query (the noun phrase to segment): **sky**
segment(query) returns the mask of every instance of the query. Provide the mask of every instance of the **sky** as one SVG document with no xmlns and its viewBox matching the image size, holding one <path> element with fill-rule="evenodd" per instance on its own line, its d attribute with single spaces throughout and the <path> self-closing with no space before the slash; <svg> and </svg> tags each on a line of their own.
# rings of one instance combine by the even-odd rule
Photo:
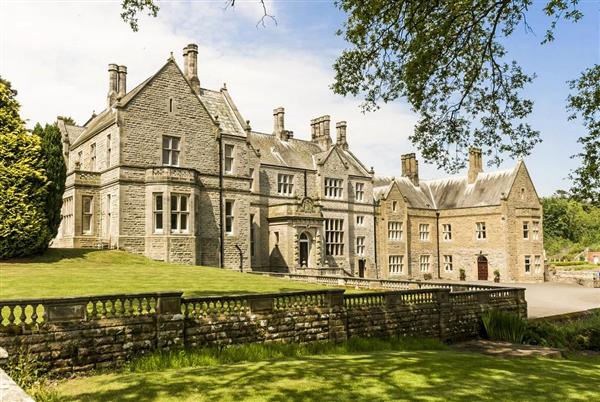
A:
<svg viewBox="0 0 600 402">
<path fill-rule="evenodd" d="M 418 118 L 403 99 L 382 106 L 379 111 L 363 114 L 360 109 L 361 98 L 346 98 L 333 94 L 329 88 L 334 76 L 332 66 L 337 56 L 347 45 L 336 33 L 346 16 L 327 0 L 297 0 L 267 1 L 268 12 L 276 17 L 277 24 L 265 19 L 265 27 L 256 26 L 263 12 L 256 0 L 236 1 L 235 8 L 225 8 L 226 0 L 202 1 L 159 1 L 160 10 L 157 18 L 145 17 L 140 20 L 140 30 L 134 33 L 120 18 L 120 1 L 104 0 L 0 0 L 0 76 L 9 80 L 17 91 L 22 115 L 30 128 L 37 122 L 53 122 L 58 115 L 72 116 L 78 123 L 84 123 L 94 110 L 97 114 L 105 108 L 108 85 L 108 63 L 125 64 L 128 68 L 127 84 L 130 89 L 157 71 L 172 53 L 181 67 L 183 46 L 195 42 L 199 45 L 198 70 L 202 88 L 220 89 L 224 82 L 245 119 L 249 119 L 254 130 L 272 132 L 272 109 L 281 106 L 286 108 L 286 129 L 294 131 L 295 138 L 310 139 L 309 119 L 326 114 L 331 115 L 332 125 L 341 120 L 348 121 L 348 139 L 352 151 L 369 167 L 373 166 L 377 175 L 400 176 L 400 155 L 416 151 L 408 139 Z M 599 1 L 583 1 L 584 19 L 578 23 L 562 22 L 557 28 L 555 41 L 546 45 L 539 45 L 550 22 L 541 9 L 544 2 L 535 1 L 527 20 L 534 33 L 520 29 L 504 42 L 511 56 L 519 62 L 527 73 L 535 73 L 538 77 L 523 93 L 535 102 L 534 111 L 527 121 L 541 133 L 543 141 L 525 161 L 540 195 L 545 196 L 569 187 L 568 173 L 579 163 L 569 157 L 580 150 L 576 140 L 585 131 L 579 122 L 568 121 L 565 105 L 569 90 L 566 81 L 576 78 L 581 71 L 599 62 L 600 56 Z M 420 176 L 427 179 L 445 177 L 445 173 L 426 163 L 420 159 Z M 499 168 L 509 168 L 516 162 L 507 159 Z"/>
</svg>

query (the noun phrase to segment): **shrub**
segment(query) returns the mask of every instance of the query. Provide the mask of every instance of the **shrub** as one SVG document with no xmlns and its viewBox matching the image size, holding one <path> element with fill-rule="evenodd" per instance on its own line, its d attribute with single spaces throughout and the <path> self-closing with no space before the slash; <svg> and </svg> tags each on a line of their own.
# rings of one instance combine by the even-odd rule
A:
<svg viewBox="0 0 600 402">
<path fill-rule="evenodd" d="M 19 116 L 19 105 L 15 98 L 15 93 L 7 81 L 0 79 L 0 233 L 0 259 L 32 254 L 44 249 L 50 236 L 46 214 L 47 182 L 40 145 L 40 138 L 25 131 L 23 122 Z"/>
<path fill-rule="evenodd" d="M 600 351 L 600 311 L 588 317 L 560 323 L 555 323 L 543 320 L 538 320 L 529 322 L 524 342 L 530 344 L 560 348 L 567 348 L 573 350 L 585 350 Z"/>
<path fill-rule="evenodd" d="M 527 322 L 516 314 L 508 313 L 496 310 L 490 310 L 481 315 L 485 331 L 489 339 L 514 343 L 521 343 L 523 340 L 527 330 Z"/>
<path fill-rule="evenodd" d="M 426 280 L 432 280 L 433 277 L 431 273 L 426 273 L 423 275 L 423 279 Z"/>
</svg>

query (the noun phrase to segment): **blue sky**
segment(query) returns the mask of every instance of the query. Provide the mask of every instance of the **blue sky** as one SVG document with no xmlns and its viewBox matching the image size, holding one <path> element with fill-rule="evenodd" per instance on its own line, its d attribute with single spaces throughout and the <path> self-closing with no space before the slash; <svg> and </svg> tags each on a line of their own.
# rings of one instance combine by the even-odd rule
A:
<svg viewBox="0 0 600 402">
<path fill-rule="evenodd" d="M 199 43 L 199 74 L 203 87 L 218 88 L 225 82 L 245 117 L 251 120 L 253 129 L 271 131 L 272 108 L 286 106 L 286 128 L 294 130 L 297 138 L 308 138 L 309 119 L 324 114 L 332 114 L 332 120 L 347 120 L 349 141 L 352 149 L 368 166 L 374 166 L 378 175 L 400 175 L 400 154 L 415 151 L 407 139 L 417 118 L 402 100 L 386 106 L 380 111 L 363 115 L 359 109 L 360 99 L 345 99 L 332 94 L 328 87 L 334 77 L 331 66 L 345 43 L 335 32 L 344 21 L 344 14 L 334 7 L 332 1 L 278 1 L 266 3 L 279 22 L 276 26 L 268 20 L 266 29 L 255 27 L 261 11 L 254 1 L 238 2 L 235 9 L 223 10 L 224 1 L 162 2 L 158 18 L 142 18 L 139 33 L 134 33 L 119 20 L 119 1 L 59 1 L 1 0 L 0 5 L 0 74 L 9 79 L 18 90 L 23 114 L 32 126 L 37 121 L 52 121 L 56 115 L 72 115 L 78 121 L 85 121 L 92 110 L 103 110 L 107 87 L 106 64 L 115 62 L 129 66 L 128 87 L 132 87 L 160 68 L 172 50 L 180 62 L 182 47 L 191 42 Z M 585 68 L 599 62 L 600 50 L 598 14 L 600 2 L 591 1 L 581 4 L 585 15 L 579 23 L 562 22 L 558 27 L 555 42 L 545 45 L 539 45 L 550 21 L 541 11 L 544 2 L 536 2 L 527 19 L 535 34 L 520 29 L 505 43 L 512 57 L 518 60 L 527 72 L 534 72 L 539 76 L 524 93 L 536 103 L 529 123 L 541 132 L 543 141 L 526 161 L 540 195 L 549 195 L 558 189 L 569 187 L 568 173 L 578 162 L 569 158 L 579 150 L 575 139 L 584 131 L 578 122 L 568 122 L 564 104 L 568 93 L 567 80 L 575 78 Z M 438 178 L 446 175 L 421 161 L 421 177 Z M 501 168 L 513 166 L 514 161 L 506 161 Z"/>
</svg>

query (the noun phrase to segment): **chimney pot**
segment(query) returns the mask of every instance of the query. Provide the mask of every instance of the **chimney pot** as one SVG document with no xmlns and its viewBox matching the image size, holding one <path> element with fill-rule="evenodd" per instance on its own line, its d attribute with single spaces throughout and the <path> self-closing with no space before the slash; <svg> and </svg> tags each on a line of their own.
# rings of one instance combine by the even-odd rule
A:
<svg viewBox="0 0 600 402">
<path fill-rule="evenodd" d="M 198 77 L 197 68 L 197 62 L 198 46 L 192 43 L 187 45 L 183 50 L 184 62 L 184 74 L 186 78 L 190 83 L 191 87 L 195 94 L 200 95 L 200 82 Z"/>
<path fill-rule="evenodd" d="M 469 156 L 468 179 L 468 183 L 471 184 L 475 182 L 479 173 L 483 172 L 482 155 L 482 149 L 475 147 L 469 148 Z"/>
<path fill-rule="evenodd" d="M 108 65 L 109 79 L 109 88 L 107 98 L 107 102 L 109 108 L 113 105 L 116 100 L 118 92 L 118 65 L 113 63 Z"/>
<path fill-rule="evenodd" d="M 126 85 L 127 67 L 123 65 L 119 65 L 121 66 L 118 66 L 118 98 L 122 98 L 127 93 L 126 89 Z"/>
<path fill-rule="evenodd" d="M 284 119 L 285 111 L 283 107 L 279 107 L 273 110 L 274 122 L 274 133 L 279 139 L 284 141 L 288 139 L 287 132 L 284 125 Z"/>
<path fill-rule="evenodd" d="M 406 154 L 401 156 L 402 176 L 409 178 L 414 185 L 417 186 L 419 185 L 418 164 L 415 153 Z"/>
</svg>

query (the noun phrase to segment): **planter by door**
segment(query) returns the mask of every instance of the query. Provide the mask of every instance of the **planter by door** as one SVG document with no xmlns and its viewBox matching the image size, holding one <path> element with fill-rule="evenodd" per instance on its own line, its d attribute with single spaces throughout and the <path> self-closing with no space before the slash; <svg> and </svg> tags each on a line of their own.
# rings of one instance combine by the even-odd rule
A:
<svg viewBox="0 0 600 402">
<path fill-rule="evenodd" d="M 477 260 L 478 272 L 478 280 L 488 280 L 488 261 L 486 257 L 481 255 L 480 255 Z"/>
</svg>

